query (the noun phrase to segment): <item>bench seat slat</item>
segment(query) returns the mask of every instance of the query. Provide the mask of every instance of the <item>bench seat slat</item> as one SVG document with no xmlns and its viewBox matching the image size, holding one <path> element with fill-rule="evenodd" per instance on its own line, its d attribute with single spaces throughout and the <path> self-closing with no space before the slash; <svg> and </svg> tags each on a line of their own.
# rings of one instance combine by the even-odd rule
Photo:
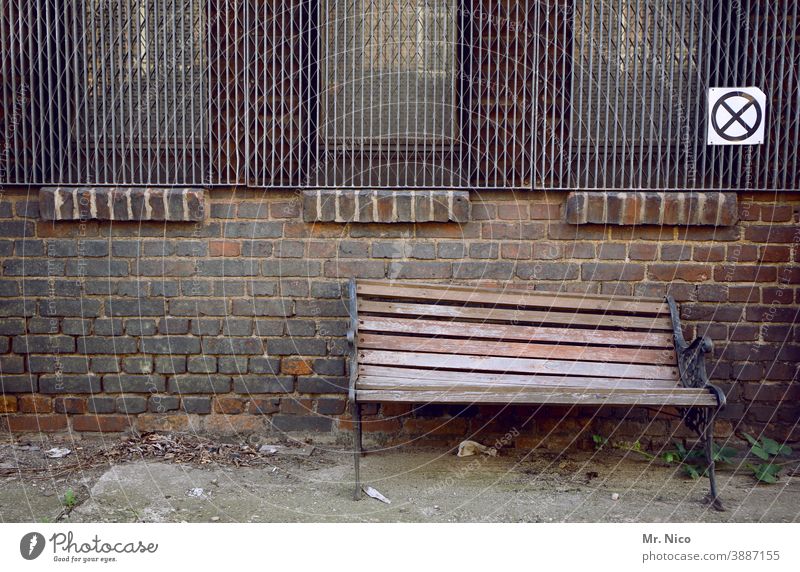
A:
<svg viewBox="0 0 800 572">
<path fill-rule="evenodd" d="M 359 350 L 359 363 L 381 365 L 409 366 L 476 371 L 491 371 L 529 373 L 588 375 L 601 377 L 640 378 L 647 379 L 678 379 L 678 367 L 622 364 L 595 362 L 581 362 L 545 359 L 516 358 L 436 354 L 432 353 L 371 350 Z"/>
<path fill-rule="evenodd" d="M 620 405 L 645 406 L 716 406 L 716 399 L 710 392 L 700 389 L 677 389 L 668 393 L 657 393 L 642 391 L 628 391 L 602 392 L 590 390 L 559 388 L 539 388 L 538 390 L 527 389 L 514 392 L 502 391 L 470 391 L 458 390 L 454 391 L 404 390 L 356 390 L 358 402 L 446 403 L 550 404 L 579 405 Z"/>
<path fill-rule="evenodd" d="M 521 306 L 603 311 L 622 311 L 630 313 L 668 314 L 669 310 L 663 301 L 644 301 L 619 297 L 612 298 L 589 294 L 559 293 L 552 292 L 491 289 L 467 286 L 415 283 L 402 283 L 359 281 L 357 285 L 357 293 L 361 295 L 379 296 L 393 298 L 412 298 L 428 300 L 443 300 L 464 301 Z"/>
<path fill-rule="evenodd" d="M 360 334 L 358 339 L 359 347 L 374 349 L 464 355 L 552 359 L 603 362 L 618 362 L 626 364 L 676 365 L 676 357 L 673 351 L 589 346 L 576 346 L 484 340 L 449 339 L 423 336 L 399 336 L 372 334 Z"/>
<path fill-rule="evenodd" d="M 359 319 L 359 332 L 367 331 L 438 335 L 468 338 L 487 338 L 543 342 L 567 342 L 571 343 L 604 346 L 613 345 L 618 346 L 649 347 L 674 349 L 672 334 L 651 333 L 585 329 L 524 326 L 501 324 L 427 320 L 421 319 L 378 317 L 369 316 Z"/>
<path fill-rule="evenodd" d="M 533 374 L 529 375 L 515 374 L 476 373 L 459 371 L 414 369 L 367 365 L 360 365 L 358 371 L 357 388 L 367 388 L 362 385 L 366 380 L 380 379 L 382 383 L 416 383 L 420 389 L 456 385 L 475 387 L 513 386 L 520 387 L 534 386 L 555 387 L 572 387 L 638 389 L 646 388 L 657 389 L 672 389 L 677 386 L 673 380 L 653 380 L 618 378 L 604 378 L 580 376 L 564 376 Z"/>
<path fill-rule="evenodd" d="M 596 326 L 620 328 L 632 328 L 655 332 L 672 332 L 672 325 L 668 318 L 662 317 L 623 316 L 615 315 L 589 314 L 546 311 L 523 310 L 504 308 L 479 308 L 450 305 L 366 300 L 358 300 L 358 316 L 374 313 L 421 317 L 434 317 L 519 322 L 554 324 L 560 324 L 576 327 Z"/>
</svg>

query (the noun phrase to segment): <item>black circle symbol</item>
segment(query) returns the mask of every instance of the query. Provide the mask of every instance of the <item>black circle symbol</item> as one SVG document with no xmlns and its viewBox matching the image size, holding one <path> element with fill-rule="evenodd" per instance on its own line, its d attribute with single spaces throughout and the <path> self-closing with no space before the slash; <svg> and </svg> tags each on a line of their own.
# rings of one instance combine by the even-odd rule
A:
<svg viewBox="0 0 800 572">
<path fill-rule="evenodd" d="M 45 538 L 40 532 L 30 532 L 23 536 L 20 542 L 20 553 L 23 558 L 27 560 L 34 560 L 41 554 L 45 547 Z"/>
<path fill-rule="evenodd" d="M 756 133 L 761 124 L 763 116 L 763 112 L 761 107 L 757 100 L 751 95 L 747 93 L 739 91 L 734 91 L 725 94 L 717 100 L 712 109 L 712 125 L 715 131 L 719 136 L 727 141 L 736 142 L 744 141 Z M 730 119 L 720 127 L 718 120 L 718 114 L 720 107 L 724 108 L 730 116 Z M 751 107 L 754 107 L 756 114 L 755 120 L 750 123 L 743 118 L 744 113 Z M 744 128 L 744 134 L 732 135 L 727 133 L 734 124 L 737 124 Z M 738 106 L 738 109 L 734 109 L 728 102 L 731 98 L 740 98 L 745 100 L 744 104 Z"/>
</svg>

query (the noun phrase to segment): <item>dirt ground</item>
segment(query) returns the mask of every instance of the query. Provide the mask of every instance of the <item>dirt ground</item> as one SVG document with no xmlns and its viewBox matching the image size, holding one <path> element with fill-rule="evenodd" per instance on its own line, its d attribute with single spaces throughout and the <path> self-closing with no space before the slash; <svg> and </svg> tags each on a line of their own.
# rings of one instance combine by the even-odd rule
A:
<svg viewBox="0 0 800 572">
<path fill-rule="evenodd" d="M 240 453 L 231 449 L 232 460 L 181 460 L 180 455 L 155 458 L 135 452 L 97 466 L 98 454 L 119 442 L 110 439 L 54 443 L 43 438 L 0 441 L 0 521 L 7 522 L 474 522 L 540 522 L 563 521 L 594 522 L 800 522 L 800 461 L 787 464 L 778 485 L 757 484 L 743 467 L 720 467 L 721 495 L 728 511 L 719 513 L 700 502 L 707 490 L 708 479 L 689 480 L 677 468 L 617 450 L 567 452 L 504 450 L 499 457 L 456 457 L 454 450 L 407 447 L 367 453 L 362 459 L 362 481 L 390 499 L 390 505 L 365 496 L 357 502 L 352 499 L 353 457 L 341 444 L 316 442 L 288 443 L 285 450 L 269 456 L 254 454 L 240 466 Z M 60 459 L 49 459 L 46 452 L 51 446 L 70 447 L 71 453 Z"/>
</svg>

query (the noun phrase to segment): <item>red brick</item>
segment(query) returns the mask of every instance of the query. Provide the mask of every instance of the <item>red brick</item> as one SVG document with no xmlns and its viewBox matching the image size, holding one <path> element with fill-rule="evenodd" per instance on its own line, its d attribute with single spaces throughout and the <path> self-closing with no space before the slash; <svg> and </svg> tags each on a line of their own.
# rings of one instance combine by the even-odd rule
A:
<svg viewBox="0 0 800 572">
<path fill-rule="evenodd" d="M 222 240 L 220 241 L 209 241 L 209 255 L 213 257 L 225 256 L 228 257 L 241 255 L 241 242 Z"/>
<path fill-rule="evenodd" d="M 25 413 L 35 413 L 39 414 L 46 413 L 52 413 L 53 409 L 52 398 L 38 395 L 23 395 L 18 397 L 18 407 L 20 412 Z"/>
<path fill-rule="evenodd" d="M 72 426 L 75 431 L 88 432 L 122 432 L 128 430 L 134 421 L 134 418 L 121 415 L 80 415 L 72 418 Z"/>
<path fill-rule="evenodd" d="M 304 360 L 295 358 L 285 358 L 281 360 L 281 373 L 289 375 L 310 375 L 313 371 L 311 364 Z"/>
<path fill-rule="evenodd" d="M 729 245 L 727 248 L 726 260 L 730 262 L 750 262 L 758 260 L 758 246 L 754 245 L 734 244 L 736 245 Z"/>
<path fill-rule="evenodd" d="M 0 396 L 0 413 L 16 413 L 18 408 L 17 397 L 13 396 Z"/>
<path fill-rule="evenodd" d="M 648 275 L 650 279 L 662 281 L 682 280 L 688 282 L 702 282 L 710 279 L 712 272 L 711 267 L 703 265 L 676 263 L 678 264 L 653 264 L 648 266 Z"/>
<path fill-rule="evenodd" d="M 773 267 L 745 265 L 735 265 L 732 267 L 729 265 L 717 266 L 714 271 L 714 279 L 717 281 L 732 282 L 774 282 L 777 277 L 777 269 Z"/>
<path fill-rule="evenodd" d="M 794 289 L 787 287 L 764 287 L 762 290 L 762 302 L 765 304 L 770 304 L 774 303 L 779 304 L 792 304 L 794 301 Z"/>
<path fill-rule="evenodd" d="M 523 220 L 528 219 L 528 204 L 523 202 L 516 203 L 502 203 L 497 206 L 497 215 L 500 220 Z"/>
<path fill-rule="evenodd" d="M 168 432 L 171 431 L 186 431 L 190 429 L 190 417 L 185 414 L 145 413 L 137 416 L 135 421 L 137 430 L 141 432 L 160 431 Z"/>
<path fill-rule="evenodd" d="M 768 226 L 755 226 L 747 227 L 745 231 L 745 239 L 749 241 L 768 243 L 790 243 L 798 239 L 798 235 L 800 235 L 800 229 L 790 226 L 777 226 L 772 225 Z"/>
<path fill-rule="evenodd" d="M 54 400 L 54 408 L 57 413 L 64 413 L 75 414 L 86 413 L 87 407 L 87 403 L 85 398 L 77 397 L 56 397 Z"/>
<path fill-rule="evenodd" d="M 533 220 L 559 220 L 561 217 L 561 205 L 557 204 L 543 203 L 534 203 L 530 205 L 530 218 Z"/>
<path fill-rule="evenodd" d="M 219 397 L 214 399 L 214 409 L 216 413 L 231 414 L 240 414 L 244 412 L 247 403 L 244 399 L 229 397 Z"/>
<path fill-rule="evenodd" d="M 793 209 L 791 205 L 760 205 L 760 212 L 761 220 L 765 222 L 788 222 L 792 220 L 793 214 Z"/>
<path fill-rule="evenodd" d="M 635 242 L 628 245 L 629 256 L 631 260 L 646 260 L 650 261 L 655 260 L 658 251 L 657 245 L 644 243 Z"/>
<path fill-rule="evenodd" d="M 255 415 L 235 415 L 213 414 L 202 416 L 201 421 L 203 430 L 209 434 L 237 436 L 261 432 L 265 431 L 265 421 L 264 417 Z"/>
<path fill-rule="evenodd" d="M 67 416 L 63 415 L 32 415 L 12 415 L 7 418 L 9 430 L 13 432 L 53 432 L 67 429 Z"/>
<path fill-rule="evenodd" d="M 791 249 L 787 246 L 768 245 L 760 248 L 759 261 L 767 263 L 773 262 L 788 262 L 791 257 Z"/>
<path fill-rule="evenodd" d="M 501 245 L 501 257 L 505 259 L 520 260 L 527 260 L 531 258 L 532 247 L 531 243 L 525 243 L 503 242 Z"/>
<path fill-rule="evenodd" d="M 695 246 L 693 253 L 693 260 L 700 262 L 718 262 L 724 260 L 726 252 L 725 246 L 719 245 L 717 246 Z"/>
</svg>

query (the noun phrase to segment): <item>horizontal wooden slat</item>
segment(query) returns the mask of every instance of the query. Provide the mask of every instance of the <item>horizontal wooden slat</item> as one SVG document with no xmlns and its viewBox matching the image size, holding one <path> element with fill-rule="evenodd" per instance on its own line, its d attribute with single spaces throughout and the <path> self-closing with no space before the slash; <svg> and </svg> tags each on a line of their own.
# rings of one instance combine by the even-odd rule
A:
<svg viewBox="0 0 800 572">
<path fill-rule="evenodd" d="M 369 350 L 359 350 L 359 363 L 382 365 L 392 365 L 414 367 L 452 369 L 472 371 L 488 371 L 553 374 L 652 379 L 678 379 L 677 367 L 645 365 L 635 365 L 594 362 L 581 362 L 557 360 L 476 356 L 461 356 L 427 353 Z"/>
<path fill-rule="evenodd" d="M 574 390 L 559 388 L 541 388 L 537 390 L 529 389 L 517 392 L 497 391 L 452 391 L 356 390 L 356 399 L 360 402 L 444 403 L 491 403 L 587 405 L 688 406 L 716 406 L 716 401 L 713 395 L 703 390 L 687 389 L 677 389 L 668 393 L 660 393 L 632 391 L 603 392 L 587 390 Z"/>
<path fill-rule="evenodd" d="M 437 335 L 456 337 L 516 340 L 543 342 L 565 342 L 580 344 L 606 346 L 610 345 L 621 346 L 645 347 L 649 346 L 674 350 L 673 334 L 599 330 L 575 329 L 534 326 L 519 326 L 503 324 L 427 320 L 419 319 L 370 316 L 359 319 L 359 332 L 366 331 Z"/>
<path fill-rule="evenodd" d="M 509 305 L 517 307 L 531 307 L 569 309 L 580 311 L 590 311 L 660 314 L 668 314 L 669 310 L 664 302 L 641 302 L 593 296 L 578 296 L 555 293 L 504 291 L 459 286 L 358 281 L 357 286 L 357 294 L 395 298 L 408 298 L 435 301 L 445 300 L 464 302 Z"/>
<path fill-rule="evenodd" d="M 374 313 L 413 316 L 444 317 L 448 318 L 554 324 L 561 324 L 573 327 L 598 327 L 634 328 L 653 332 L 672 332 L 672 324 L 668 317 L 659 317 L 623 316 L 509 309 L 503 308 L 482 308 L 442 305 L 364 300 L 360 299 L 358 303 L 359 317 L 369 313 Z"/>
<path fill-rule="evenodd" d="M 510 357 L 519 358 L 536 358 L 594 362 L 608 362 L 628 364 L 676 365 L 676 356 L 672 350 L 655 350 L 590 346 L 575 346 L 488 340 L 474 340 L 419 336 L 396 336 L 365 333 L 358 336 L 358 347 L 363 348 L 460 355 Z"/>
<path fill-rule="evenodd" d="M 397 383 L 409 383 L 416 384 L 418 389 L 433 389 L 443 386 L 458 386 L 467 389 L 506 386 L 523 387 L 532 386 L 637 389 L 641 388 L 664 389 L 675 389 L 676 380 L 645 380 L 641 379 L 558 376 L 535 374 L 526 375 L 522 374 L 477 373 L 443 370 L 428 370 L 370 365 L 361 365 L 358 369 L 357 388 L 365 380 L 377 378 L 389 379 Z"/>
</svg>

